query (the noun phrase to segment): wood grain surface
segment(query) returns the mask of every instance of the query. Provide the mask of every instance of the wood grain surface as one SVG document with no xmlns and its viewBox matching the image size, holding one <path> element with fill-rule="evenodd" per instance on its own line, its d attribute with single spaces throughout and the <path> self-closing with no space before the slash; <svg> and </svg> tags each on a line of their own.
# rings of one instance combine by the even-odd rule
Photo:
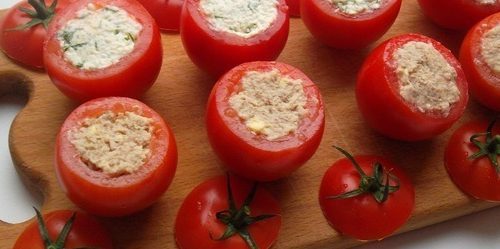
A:
<svg viewBox="0 0 500 249">
<path fill-rule="evenodd" d="M 267 185 L 279 200 L 283 211 L 283 226 L 275 249 L 296 248 L 320 249 L 325 248 L 348 248 L 362 243 L 339 235 L 329 227 L 322 215 L 317 200 L 317 192 L 323 173 L 333 162 L 342 156 L 330 146 L 334 144 L 341 146 L 355 154 L 375 154 L 385 156 L 403 167 L 411 177 L 416 187 L 416 206 L 412 218 L 399 232 L 412 230 L 491 207 L 496 204 L 472 200 L 460 192 L 449 179 L 443 166 L 443 150 L 451 131 L 445 133 L 431 141 L 407 143 L 390 140 L 373 132 L 364 122 L 356 106 L 354 92 L 356 73 L 366 55 L 375 45 L 359 51 L 347 51 L 328 48 L 315 40 L 304 27 L 300 19 L 292 19 L 289 40 L 279 60 L 290 64 L 303 70 L 320 88 L 326 104 L 326 128 L 323 140 L 317 152 L 307 164 L 287 178 Z M 161 74 L 153 88 L 143 96 L 142 100 L 160 113 L 172 126 L 178 143 L 179 153 L 178 169 L 172 185 L 157 204 L 135 215 L 118 219 L 101 219 L 112 234 L 116 247 L 120 249 L 159 248 L 176 248 L 173 232 L 174 218 L 183 199 L 196 185 L 213 176 L 225 173 L 207 140 L 204 122 L 205 107 L 209 92 L 216 79 L 210 77 L 195 67 L 185 53 L 178 34 L 163 34 L 164 61 Z M 10 130 L 10 150 L 17 169 L 30 189 L 43 196 L 43 212 L 61 209 L 77 209 L 66 197 L 58 186 L 53 168 L 54 140 L 57 132 L 64 119 L 77 104 L 63 96 L 52 84 L 46 74 L 22 68 L 0 54 L 0 95 L 18 95 L 27 98 L 27 104 L 17 116 Z M 423 17 L 415 0 L 404 0 L 400 14 L 395 24 L 385 36 L 376 43 L 398 34 L 417 32 L 437 39 L 456 53 L 464 34 L 439 29 Z M 20 232 L 25 228 L 28 222 L 16 225 L 0 223 L 0 248 L 11 248 Z M 450 130 L 454 130 L 461 123 L 474 118 L 493 115 L 472 100 L 465 116 Z"/>
</svg>

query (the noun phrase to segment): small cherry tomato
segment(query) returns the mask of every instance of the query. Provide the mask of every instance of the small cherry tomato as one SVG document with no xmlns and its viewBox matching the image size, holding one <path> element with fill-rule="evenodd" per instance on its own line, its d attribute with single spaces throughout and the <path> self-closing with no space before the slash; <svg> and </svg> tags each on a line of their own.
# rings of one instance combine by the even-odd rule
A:
<svg viewBox="0 0 500 249">
<path fill-rule="evenodd" d="M 362 7 L 356 5 L 355 1 L 337 1 L 315 0 L 300 0 L 301 16 L 304 23 L 314 37 L 325 44 L 332 47 L 346 49 L 356 49 L 364 47 L 380 38 L 393 24 L 399 12 L 401 4 L 401 0 L 383 0 L 371 3 Z"/>
<path fill-rule="evenodd" d="M 105 228 L 94 218 L 82 212 L 72 212 L 68 210 L 64 210 L 54 211 L 42 216 L 40 212 L 35 209 L 37 214 L 37 222 L 33 222 L 27 226 L 25 230 L 20 234 L 13 248 L 14 249 L 50 249 L 79 248 L 88 248 L 111 249 L 113 248 L 110 236 Z"/>
<path fill-rule="evenodd" d="M 319 193 L 319 202 L 325 217 L 333 228 L 341 234 L 353 237 L 359 240 L 379 240 L 392 234 L 408 220 L 414 208 L 415 197 L 414 188 L 410 180 L 401 169 L 386 159 L 376 156 L 359 156 L 353 157 L 342 149 L 338 148 L 346 157 L 335 162 L 326 172 L 322 180 Z"/>
<path fill-rule="evenodd" d="M 417 0 L 424 14 L 436 24 L 444 28 L 459 30 L 466 30 L 484 18 L 490 15 L 500 11 L 500 1 L 496 0 L 421 0 Z"/>
<path fill-rule="evenodd" d="M 498 59 L 498 54 L 500 54 L 500 47 L 498 47 L 500 31 L 500 12 L 488 17 L 477 24 L 469 31 L 462 44 L 460 52 L 460 60 L 468 81 L 471 95 L 478 101 L 485 106 L 496 111 L 500 111 L 500 63 Z"/>
<path fill-rule="evenodd" d="M 498 162 L 500 151 L 500 125 L 491 122 L 488 126 L 488 121 L 473 121 L 463 125 L 454 132 L 449 141 L 445 151 L 445 165 L 448 173 L 453 182 L 465 193 L 479 199 L 491 201 L 500 201 L 500 166 Z"/>
<path fill-rule="evenodd" d="M 64 122 L 57 137 L 55 153 L 55 168 L 59 182 L 63 190 L 71 200 L 81 208 L 91 213 L 102 216 L 124 216 L 141 210 L 151 205 L 160 198 L 170 184 L 176 171 L 177 151 L 173 133 L 163 120 L 160 115 L 144 104 L 136 100 L 122 97 L 111 97 L 97 99 L 84 103 L 73 111 Z"/>
<path fill-rule="evenodd" d="M 229 170 L 246 178 L 261 181 L 269 181 L 284 177 L 301 166 L 314 154 L 320 143 L 324 129 L 324 106 L 318 87 L 305 75 L 297 69 L 284 63 L 274 62 L 250 62 L 236 67 L 224 75 L 215 85 L 209 97 L 206 118 L 208 137 L 215 152 Z"/>
<path fill-rule="evenodd" d="M 29 1 L 21 1 L 5 13 L 0 23 L 0 49 L 9 57 L 15 61 L 21 63 L 26 66 L 42 69 L 44 67 L 43 62 L 43 44 L 46 38 L 48 25 L 57 13 L 73 0 L 63 0 L 55 1 L 49 0 L 45 1 L 39 0 L 31 0 Z"/>
<path fill-rule="evenodd" d="M 407 34 L 392 38 L 375 48 L 365 61 L 358 75 L 356 90 L 356 97 L 359 108 L 367 123 L 375 130 L 391 138 L 409 141 L 423 140 L 433 138 L 446 130 L 463 115 L 468 100 L 467 81 L 459 63 L 450 51 L 438 42 L 426 36 L 415 34 Z"/>
<path fill-rule="evenodd" d="M 179 31 L 180 23 L 180 18 L 183 4 L 185 0 L 138 0 L 148 11 L 152 15 L 160 29 L 167 31 L 172 31 L 176 32 Z"/>
<path fill-rule="evenodd" d="M 281 220 L 279 204 L 275 198 L 265 189 L 240 178 L 228 175 L 227 177 L 219 176 L 206 181 L 199 185 L 187 196 L 178 212 L 175 225 L 175 238 L 179 249 L 259 249 L 268 249 L 274 244 L 278 236 L 281 225 Z"/>
<path fill-rule="evenodd" d="M 231 6 L 223 5 L 224 1 L 208 0 L 204 1 L 196 0 L 186 0 L 181 17 L 181 36 L 184 47 L 191 60 L 201 69 L 215 76 L 219 76 L 241 63 L 253 61 L 271 61 L 276 59 L 283 49 L 288 38 L 289 26 L 288 8 L 284 0 L 271 0 L 259 1 L 235 0 Z"/>
<path fill-rule="evenodd" d="M 289 12 L 290 16 L 295 17 L 300 17 L 300 0 L 286 0 L 286 4 L 287 4 L 289 8 Z"/>
<path fill-rule="evenodd" d="M 162 63 L 162 45 L 159 30 L 154 20 L 141 4 L 134 0 L 82 0 L 69 5 L 55 17 L 49 28 L 47 41 L 44 47 L 44 61 L 47 72 L 54 84 L 67 96 L 78 101 L 83 101 L 99 97 L 115 96 L 138 97 L 150 88 L 158 76 Z"/>
</svg>

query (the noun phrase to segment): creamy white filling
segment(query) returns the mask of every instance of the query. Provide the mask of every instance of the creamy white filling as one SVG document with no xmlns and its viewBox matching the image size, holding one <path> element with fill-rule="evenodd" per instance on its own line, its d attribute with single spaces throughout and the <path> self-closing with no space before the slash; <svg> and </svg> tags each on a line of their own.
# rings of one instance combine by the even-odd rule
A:
<svg viewBox="0 0 500 249">
<path fill-rule="evenodd" d="M 297 130 L 300 120 L 308 112 L 305 108 L 307 98 L 303 89 L 302 80 L 298 79 L 293 79 L 280 73 L 276 68 L 271 71 L 265 72 L 251 71 L 247 72 L 241 80 L 241 88 L 238 93 L 230 97 L 229 104 L 236 112 L 241 119 L 244 120 L 246 127 L 254 133 L 264 135 L 267 140 L 275 140 L 290 134 Z"/>
<path fill-rule="evenodd" d="M 382 0 L 329 0 L 338 10 L 339 11 L 345 14 L 352 15 L 360 14 L 361 13 L 369 13 L 374 11 L 375 10 L 380 8 Z"/>
<path fill-rule="evenodd" d="M 457 74 L 455 70 L 446 60 L 440 52 L 436 50 L 432 44 L 416 41 L 411 41 L 396 50 L 394 57 L 397 66 L 396 71 L 399 78 L 400 88 L 399 93 L 406 102 L 415 107 L 421 112 L 426 113 L 426 112 L 439 113 L 443 116 L 448 116 L 452 105 L 460 99 L 460 93 L 456 83 Z"/>
<path fill-rule="evenodd" d="M 499 0 L 475 0 L 476 3 L 482 5 L 492 5 L 498 3 Z"/>
<path fill-rule="evenodd" d="M 152 135 L 152 119 L 141 116 L 132 112 L 116 113 L 108 111 L 97 117 L 84 119 L 79 125 L 81 125 L 69 131 L 70 142 L 74 145 L 81 158 L 81 160 L 94 170 L 98 170 L 110 175 L 121 175 L 135 172 L 145 163 L 151 152 L 149 146 Z"/>
<path fill-rule="evenodd" d="M 200 9 L 204 14 L 212 29 L 218 31 L 230 33 L 246 38 L 251 37 L 268 29 L 276 19 L 278 14 L 278 0 L 200 0 Z"/>
<path fill-rule="evenodd" d="M 118 62 L 124 57 L 132 52 L 135 46 L 135 42 L 139 34 L 142 29 L 142 25 L 133 18 L 124 10 L 118 7 L 109 5 L 105 6 L 97 6 L 93 4 L 89 4 L 84 8 L 77 12 L 76 18 L 69 20 L 57 35 L 61 47 L 64 51 L 64 56 L 70 63 L 79 68 L 86 70 L 100 69 L 108 67 Z"/>
<path fill-rule="evenodd" d="M 493 28 L 486 32 L 483 37 L 481 43 L 481 55 L 483 59 L 488 66 L 495 74 L 500 75 L 500 23 Z"/>
</svg>

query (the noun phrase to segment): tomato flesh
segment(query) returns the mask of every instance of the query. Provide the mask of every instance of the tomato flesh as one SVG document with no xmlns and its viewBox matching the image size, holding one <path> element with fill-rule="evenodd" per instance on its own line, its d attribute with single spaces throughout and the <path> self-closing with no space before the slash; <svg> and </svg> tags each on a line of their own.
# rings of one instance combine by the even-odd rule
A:
<svg viewBox="0 0 500 249">
<path fill-rule="evenodd" d="M 401 0 L 389 0 L 385 1 L 380 8 L 368 13 L 360 13 L 353 17 L 341 13 L 332 5 L 331 1 L 319 0 L 300 0 L 301 16 L 304 23 L 313 36 L 320 41 L 325 44 L 332 47 L 344 49 L 358 49 L 364 47 L 380 38 L 393 24 L 399 12 L 401 4 Z"/>
<path fill-rule="evenodd" d="M 92 100 L 83 104 L 72 112 L 64 122 L 57 137 L 55 153 L 56 159 L 55 168 L 59 182 L 63 190 L 71 200 L 81 208 L 91 213 L 103 216 L 124 216 L 141 210 L 155 203 L 167 189 L 174 177 L 177 161 L 177 151 L 174 137 L 172 132 L 168 126 L 158 114 L 141 102 L 127 98 L 111 97 Z M 125 112 L 132 112 L 152 119 L 153 135 L 149 144 L 150 154 L 146 162 L 135 172 L 117 176 L 109 175 L 89 167 L 82 161 L 80 155 L 70 140 L 68 131 L 80 126 L 79 122 L 87 118 L 97 117 L 107 111 L 111 111 L 116 113 Z"/>
<path fill-rule="evenodd" d="M 324 129 L 324 107 L 322 98 L 316 85 L 301 72 L 297 69 L 283 63 L 275 62 L 253 62 L 243 64 L 233 69 L 226 74 L 215 84 L 208 101 L 206 121 L 208 137 L 213 149 L 228 169 L 233 172 L 246 178 L 261 181 L 270 181 L 287 176 L 302 165 L 314 154 L 320 143 Z M 301 80 L 307 100 L 306 107 L 308 114 L 300 121 L 299 126 L 294 133 L 275 140 L 268 140 L 262 135 L 257 135 L 251 132 L 230 106 L 228 99 L 236 93 L 242 77 L 249 71 L 267 72 L 275 69 L 279 70 L 282 75 Z"/>
<path fill-rule="evenodd" d="M 387 200 L 379 204 L 369 192 L 355 197 L 344 199 L 328 199 L 328 197 L 337 196 L 358 188 L 360 181 L 360 175 L 349 160 L 345 158 L 336 161 L 326 172 L 322 180 L 319 193 L 319 202 L 324 215 L 330 225 L 341 234 L 353 237 L 359 240 L 379 240 L 392 234 L 408 220 L 414 208 L 415 197 L 414 188 L 410 180 L 401 169 L 389 161 L 377 156 L 356 156 L 355 159 L 358 163 L 363 171 L 368 175 L 373 175 L 374 162 L 378 162 L 382 164 L 384 172 L 388 172 L 398 178 L 400 187 L 396 192 L 390 193 Z M 390 185 L 398 185 L 392 178 L 389 182 Z"/>
<path fill-rule="evenodd" d="M 109 233 L 107 231 L 96 219 L 82 212 L 76 212 L 76 217 L 66 240 L 65 247 L 63 248 L 88 248 L 111 249 L 113 248 Z M 19 236 L 13 248 L 14 249 L 46 249 L 41 236 L 37 221 L 32 221 Z M 60 210 L 51 212 L 43 216 L 48 232 L 49 237 L 52 241 L 56 240 L 62 229 L 68 220 L 72 216 L 73 212 L 68 210 Z"/>
<path fill-rule="evenodd" d="M 460 118 L 465 110 L 468 99 L 467 82 L 460 65 L 451 52 L 438 42 L 422 35 L 414 34 L 407 34 L 392 38 L 375 48 L 366 59 L 358 75 L 356 90 L 356 98 L 359 108 L 367 123 L 375 130 L 391 138 L 408 141 L 415 141 L 433 138 L 448 129 L 455 122 Z M 457 74 L 456 80 L 456 84 L 460 94 L 459 100 L 452 104 L 451 108 L 447 116 L 441 116 L 438 114 L 426 113 L 418 111 L 417 108 L 406 102 L 399 93 L 399 80 L 394 68 L 392 58 L 395 51 L 406 43 L 413 41 L 418 41 L 430 44 L 438 51 L 455 70 Z"/>
<path fill-rule="evenodd" d="M 234 34 L 213 30 L 200 9 L 198 0 L 186 0 L 181 16 L 181 36 L 184 48 L 192 61 L 201 69 L 217 77 L 234 67 L 245 62 L 256 61 L 271 61 L 276 59 L 283 49 L 288 38 L 289 26 L 288 8 L 283 0 L 278 0 L 278 4 L 277 8 L 278 14 L 276 19 L 269 28 L 253 36 L 246 38 Z"/>
<path fill-rule="evenodd" d="M 141 4 L 133 0 L 83 0 L 71 4 L 56 16 L 49 28 L 47 41 L 44 47 L 44 61 L 47 72 L 53 82 L 59 90 L 72 99 L 79 101 L 85 101 L 94 98 L 112 96 L 139 97 L 151 87 L 159 74 L 163 58 L 160 32 L 154 20 Z M 90 70 L 83 70 L 78 68 L 65 59 L 57 34 L 69 20 L 73 19 L 78 11 L 86 7 L 90 2 L 99 5 L 112 5 L 123 9 L 135 18 L 143 27 L 136 40 L 134 50 L 118 62 L 106 68 Z"/>
<path fill-rule="evenodd" d="M 482 40 L 485 34 L 497 25 L 500 25 L 500 13 L 497 13 L 486 18 L 474 26 L 465 37 L 460 50 L 460 61 L 468 80 L 470 93 L 476 100 L 485 106 L 495 111 L 500 111 L 500 74 L 494 72 L 485 62 L 481 53 L 482 49 Z"/>
<path fill-rule="evenodd" d="M 178 212 L 175 224 L 175 238 L 179 249 L 245 249 L 249 248 L 243 239 L 237 234 L 225 240 L 217 241 L 213 238 L 219 238 L 224 232 L 227 226 L 221 222 L 216 217 L 216 213 L 225 210 L 229 209 L 226 177 L 220 176 L 208 180 L 200 184 L 190 192 L 182 204 Z M 259 186 L 253 200 L 250 205 L 251 215 L 256 216 L 263 214 L 273 214 L 277 216 L 251 224 L 248 228 L 249 234 L 253 237 L 259 249 L 269 249 L 275 242 L 278 236 L 281 224 L 281 220 L 279 204 L 275 198 L 266 190 Z M 237 208 L 241 206 L 252 187 L 251 183 L 241 178 L 230 176 L 231 188 Z"/>
</svg>

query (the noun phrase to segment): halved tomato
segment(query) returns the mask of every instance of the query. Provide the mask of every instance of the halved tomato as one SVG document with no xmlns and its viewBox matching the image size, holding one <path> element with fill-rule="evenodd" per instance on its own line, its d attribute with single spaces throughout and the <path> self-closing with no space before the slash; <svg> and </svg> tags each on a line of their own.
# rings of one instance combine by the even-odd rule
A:
<svg viewBox="0 0 500 249">
<path fill-rule="evenodd" d="M 246 0 L 234 1 L 234 9 L 240 13 L 227 12 L 223 10 L 232 8 L 215 3 L 215 0 L 205 0 L 206 5 L 212 8 L 210 16 L 201 6 L 202 0 L 186 0 L 181 16 L 181 36 L 184 47 L 191 60 L 200 68 L 215 76 L 219 76 L 241 63 L 260 60 L 267 61 L 275 60 L 283 49 L 287 40 L 289 31 L 289 23 L 288 8 L 284 0 L 277 0 L 275 16 L 272 20 L 268 18 L 274 15 L 266 6 L 254 7 L 255 4 L 260 5 L 272 3 L 274 1 L 253 1 L 249 5 Z M 216 27 L 215 23 L 220 21 L 220 26 Z"/>
<path fill-rule="evenodd" d="M 169 31 L 173 31 L 175 32 L 179 31 L 180 25 L 180 18 L 183 4 L 185 0 L 138 0 L 148 11 L 153 17 L 161 30 Z"/>
<path fill-rule="evenodd" d="M 302 165 L 314 154 L 320 143 L 324 129 L 324 106 L 318 87 L 305 75 L 297 69 L 287 64 L 276 62 L 252 62 L 243 64 L 226 73 L 215 85 L 208 100 L 206 121 L 209 140 L 215 152 L 230 171 L 246 178 L 261 181 L 271 181 L 288 175 Z M 285 91 L 283 86 L 293 81 L 295 89 L 291 91 Z M 246 81 L 256 85 L 247 87 L 255 92 L 247 94 L 244 83 Z M 249 75 L 266 78 L 257 80 L 252 83 Z M 270 85 L 271 89 L 264 89 L 266 84 Z M 297 109 L 301 110 L 301 114 L 296 116 Z M 255 86 L 262 83 L 261 88 Z M 296 121 L 290 123 L 291 118 Z M 274 133 L 277 129 L 280 133 Z M 292 114 L 287 116 L 287 112 Z"/>
<path fill-rule="evenodd" d="M 392 38 L 375 48 L 366 59 L 358 75 L 356 90 L 356 97 L 359 108 L 367 123 L 375 130 L 391 138 L 409 141 L 423 140 L 433 138 L 451 127 L 454 122 L 460 118 L 465 110 L 468 100 L 467 81 L 458 61 L 449 50 L 437 41 L 425 36 L 417 34 L 406 34 Z M 396 59 L 397 55 L 406 64 L 400 67 Z M 401 81 L 403 76 L 406 82 Z"/>
<path fill-rule="evenodd" d="M 500 63 L 498 60 L 498 56 L 500 49 L 498 46 L 499 41 L 498 34 L 500 34 L 500 12 L 486 18 L 474 26 L 465 37 L 460 50 L 460 59 L 463 68 L 468 80 L 470 93 L 478 101 L 485 106 L 496 111 L 500 111 Z M 489 50 L 485 51 L 485 46 L 486 36 L 488 36 Z M 485 54 L 489 54 L 487 61 L 485 58 Z M 495 36 L 495 29 L 497 35 Z"/>
<path fill-rule="evenodd" d="M 484 18 L 490 15 L 500 11 L 500 1 L 496 0 L 417 0 L 424 14 L 439 26 L 450 29 L 461 30 L 466 30 Z"/>
<path fill-rule="evenodd" d="M 349 4 L 356 5 L 355 1 L 345 1 L 341 4 L 345 4 L 343 12 L 333 1 L 317 0 L 300 0 L 301 16 L 304 23 L 314 37 L 325 44 L 332 47 L 346 49 L 355 49 L 364 47 L 380 38 L 393 24 L 399 12 L 401 4 L 401 0 L 383 0 L 378 3 L 372 3 L 373 9 L 361 7 L 354 8 Z M 350 12 L 351 8 L 356 11 Z"/>
<path fill-rule="evenodd" d="M 175 174 L 177 161 L 177 153 L 176 144 L 172 132 L 159 114 L 144 104 L 136 100 L 122 97 L 110 97 L 97 99 L 84 103 L 73 111 L 64 122 L 57 137 L 55 152 L 55 168 L 59 182 L 63 190 L 72 201 L 81 208 L 91 213 L 103 216 L 123 216 L 139 211 L 151 205 L 160 198 L 170 184 Z M 120 171 L 116 170 L 122 162 L 135 162 L 131 170 L 124 168 Z M 132 119 L 120 119 L 125 115 L 132 116 Z M 145 120 L 145 125 L 141 125 L 141 120 Z M 122 125 L 114 125 L 120 121 Z M 126 132 L 133 129 L 133 133 Z M 143 160 L 137 161 L 140 156 Z"/>
<path fill-rule="evenodd" d="M 47 72 L 54 84 L 67 96 L 78 101 L 83 101 L 99 97 L 115 96 L 138 97 L 150 88 L 158 76 L 162 63 L 162 45 L 159 30 L 154 20 L 141 4 L 134 0 L 82 0 L 69 5 L 56 16 L 49 28 L 47 41 L 44 47 L 44 61 Z M 122 18 L 118 20 L 118 16 L 98 17 L 88 20 L 88 23 L 80 23 L 78 28 L 74 21 L 84 19 L 88 13 L 91 6 L 95 9 L 93 13 L 97 13 L 102 10 L 114 11 Z M 138 23 L 141 27 L 136 37 L 122 30 L 115 29 L 115 25 L 122 25 L 128 29 L 131 25 L 123 21 L 124 15 Z M 77 30 L 84 30 L 83 27 L 88 27 L 95 36 L 107 34 L 94 41 L 88 37 L 73 37 Z M 84 69 L 81 64 L 71 62 L 69 57 L 76 61 L 84 55 L 89 55 L 88 61 L 84 61 L 86 65 L 100 65 Z M 119 44 L 120 39 L 133 41 L 133 48 L 129 53 L 119 54 L 129 46 Z M 104 60 L 108 60 L 111 55 L 119 55 L 117 60 L 105 66 L 98 64 Z M 72 50 L 76 51 L 85 45 L 85 51 L 68 56 L 65 52 Z M 63 41 L 71 40 L 71 45 L 62 47 Z M 64 31 L 69 23 L 73 24 L 71 31 Z M 126 11 L 125 15 L 120 11 Z M 106 50 L 100 47 L 105 46 Z"/>
</svg>

